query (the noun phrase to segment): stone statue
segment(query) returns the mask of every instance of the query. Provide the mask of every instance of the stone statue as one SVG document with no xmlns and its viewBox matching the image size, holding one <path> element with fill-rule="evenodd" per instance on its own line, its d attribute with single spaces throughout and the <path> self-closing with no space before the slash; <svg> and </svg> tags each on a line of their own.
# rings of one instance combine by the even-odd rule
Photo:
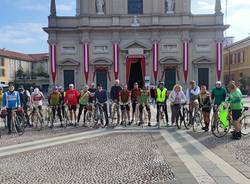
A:
<svg viewBox="0 0 250 184">
<path fill-rule="evenodd" d="M 96 0 L 96 4 L 97 14 L 100 15 L 104 15 L 104 3 L 105 5 L 104 0 Z"/>
<path fill-rule="evenodd" d="M 174 0 L 166 0 L 166 7 L 167 13 L 174 13 L 174 8 L 175 4 Z"/>
</svg>

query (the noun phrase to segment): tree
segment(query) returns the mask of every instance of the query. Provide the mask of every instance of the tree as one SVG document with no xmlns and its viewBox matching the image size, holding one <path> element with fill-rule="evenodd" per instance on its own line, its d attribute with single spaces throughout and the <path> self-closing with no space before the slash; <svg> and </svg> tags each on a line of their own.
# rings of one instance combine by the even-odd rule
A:
<svg viewBox="0 0 250 184">
<path fill-rule="evenodd" d="M 23 78 L 25 74 L 22 67 L 20 67 L 16 72 L 16 76 L 19 78 Z"/>
</svg>

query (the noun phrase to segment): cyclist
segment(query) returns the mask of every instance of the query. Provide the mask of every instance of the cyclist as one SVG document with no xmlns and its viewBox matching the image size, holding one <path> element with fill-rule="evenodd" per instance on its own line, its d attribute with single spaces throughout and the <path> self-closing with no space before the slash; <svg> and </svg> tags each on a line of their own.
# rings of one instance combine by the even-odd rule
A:
<svg viewBox="0 0 250 184">
<path fill-rule="evenodd" d="M 200 89 L 199 86 L 197 86 L 195 81 L 193 80 L 191 81 L 190 81 L 189 85 L 190 85 L 188 89 L 187 90 L 186 95 L 187 101 L 189 104 L 190 118 L 190 122 L 191 124 L 193 113 L 193 109 L 199 107 L 198 97 L 200 93 Z"/>
<path fill-rule="evenodd" d="M 119 100 L 121 104 L 121 110 L 122 112 L 127 111 L 124 113 L 127 113 L 127 117 L 128 117 L 129 124 L 131 124 L 130 117 L 130 108 L 129 103 L 131 94 L 129 90 L 128 91 L 128 87 L 126 83 L 121 91 L 120 90 L 119 96 Z M 123 121 L 121 124 L 124 123 Z"/>
<path fill-rule="evenodd" d="M 79 103 L 80 105 L 78 114 L 77 123 L 79 124 L 80 119 L 83 109 L 84 111 L 84 115 L 83 126 L 85 126 L 85 121 L 86 121 L 85 117 L 87 110 L 87 106 L 89 103 L 89 99 L 91 94 L 88 90 L 89 88 L 87 85 L 83 87 L 85 88 L 81 91 L 79 99 Z"/>
<path fill-rule="evenodd" d="M 218 81 L 217 80 L 215 88 L 212 89 L 211 94 L 211 98 L 214 102 L 213 104 L 217 106 L 218 108 L 220 104 L 225 101 L 227 93 L 226 89 L 224 87 L 223 88 L 221 83 L 222 82 Z M 215 109 L 214 110 L 215 112 Z"/>
<path fill-rule="evenodd" d="M 2 103 L 3 93 L 3 89 L 4 88 L 0 87 L 0 109 L 1 111 Z"/>
<path fill-rule="evenodd" d="M 140 93 L 139 100 L 139 117 L 140 121 L 138 125 L 139 126 L 144 123 L 142 118 L 143 114 L 143 108 L 145 107 L 147 111 L 148 115 L 148 121 L 149 119 L 148 126 L 151 126 L 151 122 L 150 124 L 151 118 L 151 114 L 149 102 L 150 96 L 150 91 L 145 87 L 147 86 L 144 86 Z"/>
<path fill-rule="evenodd" d="M 184 104 L 186 101 L 186 97 L 182 89 L 182 88 L 183 87 L 178 84 L 176 84 L 171 92 L 169 96 L 170 105 L 171 109 L 171 119 L 172 127 L 178 119 L 176 118 L 180 118 L 178 116 L 178 112 L 181 107 L 181 104 Z"/>
<path fill-rule="evenodd" d="M 60 91 L 61 97 L 61 103 L 60 104 L 62 113 L 62 117 L 65 118 L 65 114 L 63 113 L 65 113 L 65 109 L 64 98 L 65 94 L 64 90 L 62 86 L 61 85 L 58 89 L 59 93 Z"/>
<path fill-rule="evenodd" d="M 141 90 L 139 87 L 137 82 L 135 82 L 134 85 L 134 87 L 131 92 L 132 109 L 132 122 L 129 123 L 130 126 L 133 121 L 134 124 L 134 117 L 135 119 L 134 115 L 135 116 L 136 107 L 138 104 L 138 102 Z"/>
<path fill-rule="evenodd" d="M 20 97 L 19 93 L 16 91 L 15 90 L 14 83 L 9 83 L 9 86 L 8 91 L 3 94 L 2 103 L 2 111 L 7 111 L 7 118 L 8 134 L 11 134 L 11 128 L 12 110 L 15 109 L 19 109 L 21 108 Z"/>
<path fill-rule="evenodd" d="M 37 88 L 35 88 L 31 95 L 31 104 L 34 108 L 33 109 L 34 112 L 38 107 L 39 114 L 40 112 L 41 117 L 43 117 L 42 109 L 44 98 L 45 100 L 43 93 Z"/>
<path fill-rule="evenodd" d="M 101 105 L 102 103 L 103 112 L 104 110 L 105 120 L 106 122 L 105 126 L 108 126 L 109 122 L 108 118 L 107 103 L 107 94 L 106 90 L 103 89 L 101 84 L 98 84 L 97 87 L 97 91 L 95 93 L 95 97 L 98 103 L 99 102 Z"/>
<path fill-rule="evenodd" d="M 33 126 L 30 123 L 29 118 L 28 111 L 30 100 L 30 94 L 27 89 L 26 91 L 23 86 L 20 86 L 19 89 L 20 101 L 22 109 L 23 107 L 25 117 L 27 118 L 27 122 L 30 127 Z"/>
<path fill-rule="evenodd" d="M 229 83 L 228 89 L 230 93 L 229 95 L 229 99 L 226 101 L 229 102 L 231 111 L 232 111 L 232 115 L 234 130 L 234 132 L 232 132 L 232 138 L 237 140 L 241 139 L 241 124 L 239 120 L 242 114 L 243 105 L 242 94 L 235 84 L 231 83 L 230 85 Z"/>
<path fill-rule="evenodd" d="M 96 99 L 95 98 L 95 93 L 97 89 L 95 87 L 95 83 L 92 83 L 88 91 L 91 93 L 89 100 L 89 101 L 92 105 L 94 103 Z"/>
<path fill-rule="evenodd" d="M 167 124 L 168 126 L 168 116 L 167 107 L 166 100 L 167 102 L 168 93 L 167 89 L 164 87 L 164 83 L 163 82 L 159 82 L 159 84 L 156 90 L 156 95 L 157 111 L 157 122 L 159 126 L 159 118 L 160 110 L 161 110 L 160 108 L 162 107 L 165 114 L 165 116 Z"/>
<path fill-rule="evenodd" d="M 55 120 L 56 113 L 56 111 L 59 118 L 61 125 L 59 126 L 63 127 L 62 121 L 61 108 L 61 104 L 62 98 L 61 94 L 56 86 L 55 88 L 54 86 L 53 91 L 49 96 L 48 99 L 49 104 L 52 108 L 53 119 Z M 53 122 L 52 120 L 52 123 L 51 128 L 53 128 L 54 127 Z"/>
<path fill-rule="evenodd" d="M 70 120 L 71 120 L 70 124 L 72 127 L 73 123 L 73 119 L 75 122 L 75 126 L 76 124 L 76 112 L 77 108 L 78 100 L 80 93 L 75 89 L 73 84 L 71 84 L 70 83 L 69 88 L 66 92 L 64 99 L 65 103 L 68 107 L 70 112 Z"/>
<path fill-rule="evenodd" d="M 207 90 L 206 86 L 202 84 L 201 89 L 198 99 L 199 103 L 199 107 L 202 109 L 202 113 L 205 125 L 205 127 L 202 127 L 202 131 L 203 129 L 206 133 L 209 129 L 210 120 L 211 104 L 210 94 Z"/>
<path fill-rule="evenodd" d="M 117 103 L 117 104 L 119 103 L 119 94 L 122 89 L 121 85 L 120 87 L 120 82 L 117 78 L 117 80 L 115 80 L 115 85 L 111 87 L 110 96 L 110 97 L 113 102 L 113 103 Z M 117 107 L 116 111 L 118 112 L 117 115 L 117 121 L 119 121 L 120 117 L 119 109 L 119 105 L 118 104 L 117 106 Z M 111 113 L 112 109 L 110 112 L 111 117 L 112 115 L 112 111 Z M 116 123 L 119 124 L 119 122 Z"/>
</svg>

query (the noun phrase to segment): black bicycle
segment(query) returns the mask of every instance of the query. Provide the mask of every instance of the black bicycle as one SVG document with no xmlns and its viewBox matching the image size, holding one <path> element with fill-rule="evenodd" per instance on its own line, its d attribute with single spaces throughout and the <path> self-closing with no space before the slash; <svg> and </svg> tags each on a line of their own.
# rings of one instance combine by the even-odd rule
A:
<svg viewBox="0 0 250 184">
<path fill-rule="evenodd" d="M 182 129 L 181 128 L 183 124 L 187 130 L 188 129 L 190 128 L 189 123 L 190 125 L 189 118 L 189 113 L 188 108 L 187 108 L 185 103 L 183 104 L 178 104 L 177 107 L 178 112 L 177 110 L 176 123 L 176 125 L 178 129 Z"/>
</svg>

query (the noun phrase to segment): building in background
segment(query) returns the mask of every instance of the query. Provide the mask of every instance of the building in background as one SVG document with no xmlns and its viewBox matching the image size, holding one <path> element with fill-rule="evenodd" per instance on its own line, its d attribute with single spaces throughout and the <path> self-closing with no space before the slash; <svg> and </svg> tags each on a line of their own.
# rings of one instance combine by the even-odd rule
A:
<svg viewBox="0 0 250 184">
<path fill-rule="evenodd" d="M 8 84 L 8 82 L 12 82 L 13 81 L 18 84 L 20 85 L 29 86 L 37 86 L 41 87 L 44 91 L 47 91 L 49 85 L 48 64 L 48 53 L 36 54 L 27 54 L 11 51 L 6 50 L 4 49 L 0 49 L 0 82 L 4 84 Z"/>
<path fill-rule="evenodd" d="M 224 37 L 223 32 L 229 27 L 223 23 L 223 14 L 221 11 L 221 0 L 216 0 L 215 7 L 215 13 L 211 14 L 193 15 L 191 12 L 191 0 L 76 0 L 76 16 L 64 17 L 57 16 L 56 11 L 56 4 L 55 0 L 51 0 L 51 4 L 50 15 L 48 21 L 48 27 L 43 29 L 49 34 L 48 40 L 50 47 L 50 60 L 51 82 L 68 87 L 69 83 L 73 83 L 79 88 L 85 84 L 93 82 L 103 84 L 104 88 L 109 89 L 113 83 L 114 79 L 119 78 L 123 84 L 127 82 L 130 89 L 134 82 L 138 82 L 140 86 L 144 85 L 146 79 L 150 79 L 151 83 L 158 83 L 159 80 L 165 81 L 166 88 L 171 89 L 176 82 L 186 87 L 189 80 L 196 80 L 199 85 L 206 85 L 210 87 L 214 85 L 216 80 L 221 78 L 223 66 L 223 43 Z"/>
<path fill-rule="evenodd" d="M 242 91 L 245 93 L 249 93 L 250 85 L 250 35 L 249 37 L 234 43 L 224 48 L 224 71 L 223 73 L 224 77 L 224 81 L 227 85 L 230 80 L 233 80 L 239 82 L 241 86 Z"/>
</svg>

